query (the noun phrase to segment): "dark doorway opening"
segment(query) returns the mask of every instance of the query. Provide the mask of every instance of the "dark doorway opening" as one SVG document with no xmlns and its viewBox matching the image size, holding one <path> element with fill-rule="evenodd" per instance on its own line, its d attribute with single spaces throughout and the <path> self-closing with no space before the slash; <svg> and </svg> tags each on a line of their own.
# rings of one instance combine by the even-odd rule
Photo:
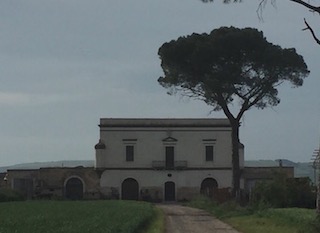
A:
<svg viewBox="0 0 320 233">
<path fill-rule="evenodd" d="M 165 185 L 165 201 L 175 201 L 175 183 L 173 182 L 166 182 Z"/>
<path fill-rule="evenodd" d="M 131 178 L 127 178 L 129 179 L 125 179 L 122 183 L 122 195 L 121 195 L 123 200 L 138 200 L 139 198 L 139 186 L 138 182 L 135 179 Z"/>
<path fill-rule="evenodd" d="M 212 178 L 207 178 L 202 181 L 201 186 L 200 192 L 201 194 L 211 198 L 213 198 L 216 191 L 218 187 L 218 184 L 216 180 Z"/>
<path fill-rule="evenodd" d="M 82 199 L 83 197 L 83 185 L 82 181 L 78 178 L 73 177 L 75 178 L 70 178 L 67 182 L 65 188 L 65 194 L 67 199 L 76 200 Z"/>
</svg>

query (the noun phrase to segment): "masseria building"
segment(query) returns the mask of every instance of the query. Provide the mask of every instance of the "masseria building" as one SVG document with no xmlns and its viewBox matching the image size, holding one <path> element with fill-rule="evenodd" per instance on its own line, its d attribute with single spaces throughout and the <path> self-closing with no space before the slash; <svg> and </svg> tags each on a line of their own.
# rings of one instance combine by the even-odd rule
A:
<svg viewBox="0 0 320 233">
<path fill-rule="evenodd" d="M 211 196 L 215 190 L 232 187 L 232 165 L 231 128 L 228 119 L 118 119 L 102 118 L 100 122 L 100 142 L 95 146 L 96 152 L 96 163 L 95 168 L 100 174 L 100 190 L 103 195 L 109 197 L 118 197 L 122 199 L 144 199 L 172 201 L 190 199 L 201 192 Z M 243 167 L 243 147 L 241 147 L 240 156 L 240 166 Z"/>
<path fill-rule="evenodd" d="M 0 174 L 0 188 L 11 188 L 19 191 L 29 198 L 56 198 L 79 199 L 121 199 L 142 200 L 158 202 L 165 201 L 188 200 L 202 193 L 222 201 L 227 197 L 232 186 L 232 163 L 231 128 L 228 119 L 155 119 L 101 118 L 99 125 L 99 137 L 98 142 L 95 146 L 95 165 L 91 167 L 84 166 L 72 167 L 43 167 L 39 169 L 9 169 L 6 173 Z M 283 172 L 288 177 L 293 177 L 293 167 L 248 167 L 244 168 L 244 147 L 240 144 L 241 189 L 244 188 L 248 194 L 257 181 L 272 179 L 274 172 Z"/>
</svg>

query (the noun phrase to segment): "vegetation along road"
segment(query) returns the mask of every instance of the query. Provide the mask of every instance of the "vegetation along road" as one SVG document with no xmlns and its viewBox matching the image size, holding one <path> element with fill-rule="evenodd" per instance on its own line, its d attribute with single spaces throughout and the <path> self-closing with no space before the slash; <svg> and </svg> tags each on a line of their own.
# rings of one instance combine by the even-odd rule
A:
<svg viewBox="0 0 320 233">
<path fill-rule="evenodd" d="M 215 218 L 205 211 L 189 207 L 181 206 L 173 204 L 166 205 L 159 205 L 158 207 L 162 209 L 165 215 L 165 225 L 166 233 L 227 233 L 239 233 L 230 226 L 226 224 Z"/>
</svg>

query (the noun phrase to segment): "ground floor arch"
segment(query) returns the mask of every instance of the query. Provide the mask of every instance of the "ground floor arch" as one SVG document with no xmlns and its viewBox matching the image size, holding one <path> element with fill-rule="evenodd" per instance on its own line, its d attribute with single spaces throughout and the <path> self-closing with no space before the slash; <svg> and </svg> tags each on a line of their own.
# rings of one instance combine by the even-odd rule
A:
<svg viewBox="0 0 320 233">
<path fill-rule="evenodd" d="M 170 181 L 169 181 L 165 183 L 165 193 L 164 191 L 165 197 L 165 201 L 174 201 L 176 200 L 175 189 L 175 183 Z"/>
<path fill-rule="evenodd" d="M 83 198 L 84 190 L 84 184 L 82 180 L 80 178 L 76 177 L 72 177 L 68 179 L 65 184 L 65 197 L 68 199 L 74 200 L 78 200 Z"/>
<path fill-rule="evenodd" d="M 202 181 L 200 191 L 201 194 L 211 198 L 213 198 L 215 193 L 218 188 L 218 184 L 216 180 L 212 178 L 206 178 Z"/>
<path fill-rule="evenodd" d="M 139 185 L 137 181 L 135 179 L 131 178 L 127 178 L 122 182 L 121 191 L 121 198 L 124 200 L 138 200 L 139 198 Z"/>
</svg>

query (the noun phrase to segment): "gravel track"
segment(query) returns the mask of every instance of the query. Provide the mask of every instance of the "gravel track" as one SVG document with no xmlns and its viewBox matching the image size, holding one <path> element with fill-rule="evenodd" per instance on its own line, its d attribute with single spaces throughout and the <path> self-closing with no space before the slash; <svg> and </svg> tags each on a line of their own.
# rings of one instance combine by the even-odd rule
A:
<svg viewBox="0 0 320 233">
<path fill-rule="evenodd" d="M 182 206 L 174 204 L 161 204 L 157 206 L 164 211 L 165 215 L 165 221 L 166 233 L 240 233 L 235 230 L 230 226 L 215 218 L 205 211 L 199 209 Z"/>
</svg>

